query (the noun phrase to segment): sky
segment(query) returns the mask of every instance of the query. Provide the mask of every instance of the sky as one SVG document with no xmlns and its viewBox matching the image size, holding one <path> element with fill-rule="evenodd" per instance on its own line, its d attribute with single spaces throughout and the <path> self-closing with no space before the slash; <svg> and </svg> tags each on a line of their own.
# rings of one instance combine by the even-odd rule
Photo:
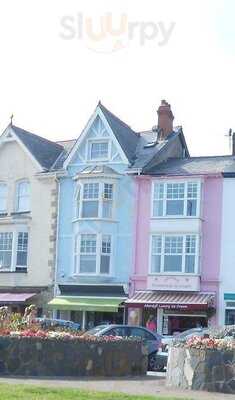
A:
<svg viewBox="0 0 235 400">
<path fill-rule="evenodd" d="M 235 130 L 235 26 L 234 22 L 235 4 L 234 0 L 147 0 L 83 0 L 9 0 L 0 4 L 0 131 L 8 125 L 12 112 L 14 124 L 52 140 L 66 140 L 78 137 L 95 108 L 99 100 L 109 109 L 137 131 L 146 130 L 157 124 L 157 109 L 162 99 L 166 99 L 171 105 L 175 117 L 174 125 L 182 125 L 191 155 L 218 155 L 230 153 L 229 140 L 226 136 L 230 127 Z"/>
</svg>

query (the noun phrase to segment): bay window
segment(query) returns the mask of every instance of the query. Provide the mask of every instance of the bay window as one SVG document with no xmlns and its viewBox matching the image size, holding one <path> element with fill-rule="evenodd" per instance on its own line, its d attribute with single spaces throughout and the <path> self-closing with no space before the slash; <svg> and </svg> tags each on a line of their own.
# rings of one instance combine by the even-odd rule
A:
<svg viewBox="0 0 235 400">
<path fill-rule="evenodd" d="M 159 273 L 170 273 L 175 274 L 179 273 L 194 274 L 198 272 L 198 235 L 190 234 L 184 235 L 152 235 L 151 240 L 151 264 L 150 271 L 152 274 Z"/>
<path fill-rule="evenodd" d="M 0 271 L 15 271 L 19 270 L 23 268 L 27 268 L 28 248 L 28 232 L 0 232 Z"/>
<path fill-rule="evenodd" d="M 152 213 L 153 217 L 176 217 L 180 216 L 187 217 L 198 216 L 199 212 L 200 198 L 200 184 L 197 180 L 192 182 L 166 182 L 162 183 L 156 182 L 153 185 L 153 211 Z"/>
<path fill-rule="evenodd" d="M 111 254 L 112 252 L 111 235 L 91 234 L 81 234 L 76 237 L 75 244 L 74 267 L 74 273 L 84 274 L 103 275 L 109 275 L 111 267 Z"/>
<path fill-rule="evenodd" d="M 76 207 L 77 211 L 76 214 L 78 218 L 82 218 L 87 219 L 92 218 L 96 218 L 113 219 L 113 184 L 109 183 L 97 182 L 90 182 L 88 183 L 84 183 L 81 186 L 81 190 L 77 191 L 76 198 Z"/>
<path fill-rule="evenodd" d="M 98 217 L 99 211 L 99 183 L 85 183 L 83 186 L 83 191 L 82 212 L 82 218 L 93 218 Z"/>
<path fill-rule="evenodd" d="M 91 273 L 95 274 L 96 272 L 96 250 L 97 246 L 96 239 L 96 235 L 92 234 L 89 234 L 85 235 L 81 235 L 80 252 L 80 273 L 85 273 L 89 274 Z"/>
</svg>

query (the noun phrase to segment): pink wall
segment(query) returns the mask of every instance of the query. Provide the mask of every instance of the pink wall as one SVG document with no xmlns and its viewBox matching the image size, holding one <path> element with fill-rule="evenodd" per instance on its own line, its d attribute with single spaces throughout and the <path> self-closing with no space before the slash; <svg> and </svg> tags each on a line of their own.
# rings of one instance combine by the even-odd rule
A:
<svg viewBox="0 0 235 400">
<path fill-rule="evenodd" d="M 137 204 L 136 211 L 137 209 L 136 230 L 135 258 L 134 273 L 131 279 L 133 283 L 132 286 L 132 292 L 135 290 L 145 289 L 148 271 L 148 263 L 149 245 L 150 227 L 151 205 L 151 178 L 145 177 L 140 177 L 136 179 L 136 180 L 139 187 L 137 199 L 136 198 Z"/>
<path fill-rule="evenodd" d="M 211 178 L 207 177 L 203 186 L 202 215 L 202 232 L 201 255 L 201 290 L 206 292 L 216 292 L 218 302 L 219 290 L 220 257 L 221 255 L 221 240 L 222 218 L 222 200 L 223 182 L 222 177 Z"/>
<path fill-rule="evenodd" d="M 220 259 L 221 237 L 222 198 L 222 190 L 223 188 L 222 177 L 218 176 L 214 177 L 206 176 L 204 180 L 202 196 L 202 205 L 201 258 L 201 291 L 208 292 L 215 292 L 218 299 L 219 291 L 219 279 Z M 148 272 L 149 254 L 150 223 L 151 211 L 151 186 L 153 178 L 140 176 L 136 180 L 139 187 L 137 200 L 136 239 L 135 255 L 134 257 L 135 263 L 133 271 L 131 291 L 137 290 L 146 289 L 146 284 Z"/>
</svg>

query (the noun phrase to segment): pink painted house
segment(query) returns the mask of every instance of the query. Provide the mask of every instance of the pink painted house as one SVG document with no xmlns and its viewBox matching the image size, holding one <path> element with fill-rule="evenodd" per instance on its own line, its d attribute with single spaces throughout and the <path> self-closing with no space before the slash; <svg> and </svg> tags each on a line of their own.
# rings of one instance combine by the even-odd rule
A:
<svg viewBox="0 0 235 400">
<path fill-rule="evenodd" d="M 214 325 L 218 323 L 217 305 L 219 294 L 220 257 L 221 241 L 221 229 L 223 178 L 222 174 L 226 157 L 198 157 L 193 158 L 172 158 L 155 166 L 144 175 L 135 177 L 138 190 L 136 209 L 137 213 L 133 273 L 130 284 L 131 290 L 130 296 L 126 303 L 128 307 L 129 323 L 141 324 L 145 325 L 150 315 L 154 316 L 157 323 L 157 329 L 164 334 L 170 334 L 199 326 Z"/>
</svg>

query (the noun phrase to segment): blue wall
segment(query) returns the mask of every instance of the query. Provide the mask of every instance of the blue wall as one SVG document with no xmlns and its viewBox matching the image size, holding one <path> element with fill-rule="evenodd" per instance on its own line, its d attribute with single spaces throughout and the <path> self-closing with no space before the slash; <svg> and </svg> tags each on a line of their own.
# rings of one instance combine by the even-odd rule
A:
<svg viewBox="0 0 235 400">
<path fill-rule="evenodd" d="M 60 178 L 59 205 L 57 269 L 57 283 L 128 283 L 131 274 L 134 237 L 133 237 L 135 218 L 135 183 L 133 178 L 125 173 L 128 167 L 127 163 L 122 162 L 119 154 L 115 159 L 116 163 L 105 163 L 119 174 L 115 182 L 114 221 L 94 220 L 76 220 L 75 213 L 75 202 L 74 200 L 77 186 L 77 182 L 73 178 L 76 174 L 85 168 L 89 164 L 83 163 L 80 154 L 84 158 L 86 139 L 92 135 L 88 130 L 86 137 L 79 147 L 73 158 L 67 168 L 67 172 L 68 176 Z M 112 234 L 112 244 L 114 253 L 112 267 L 113 272 L 111 276 L 73 276 L 73 270 L 74 262 L 73 258 L 75 237 L 77 233 L 97 233 Z M 115 140 L 112 144 L 112 153 L 116 151 Z M 101 180 L 97 177 L 97 181 Z"/>
</svg>

